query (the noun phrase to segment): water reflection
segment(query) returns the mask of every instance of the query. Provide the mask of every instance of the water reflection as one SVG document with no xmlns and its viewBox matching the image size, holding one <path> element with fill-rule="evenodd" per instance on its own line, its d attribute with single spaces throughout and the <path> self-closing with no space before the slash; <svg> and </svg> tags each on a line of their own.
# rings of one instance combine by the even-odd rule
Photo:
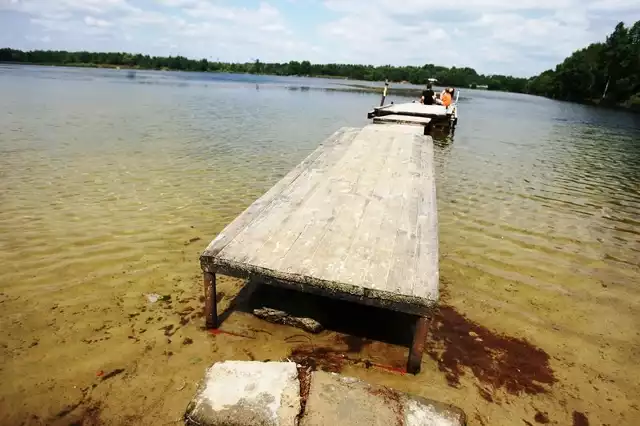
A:
<svg viewBox="0 0 640 426">
<path fill-rule="evenodd" d="M 442 152 L 451 151 L 454 141 L 455 133 L 454 129 L 451 133 L 444 136 L 437 135 L 433 135 L 433 141 L 435 147 L 440 149 Z"/>
</svg>

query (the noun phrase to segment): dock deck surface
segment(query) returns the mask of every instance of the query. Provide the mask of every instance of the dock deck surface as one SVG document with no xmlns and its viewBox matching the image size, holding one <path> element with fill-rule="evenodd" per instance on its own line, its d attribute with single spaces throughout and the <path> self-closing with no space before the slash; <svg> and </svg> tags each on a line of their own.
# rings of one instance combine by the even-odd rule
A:
<svg viewBox="0 0 640 426">
<path fill-rule="evenodd" d="M 452 106 L 448 108 L 442 105 L 426 105 L 415 102 L 411 102 L 407 103 L 386 105 L 381 107 L 374 108 L 374 112 L 377 112 L 377 115 L 381 116 L 394 114 L 395 115 L 405 116 L 424 117 L 438 119 L 446 118 L 453 111 Z"/>
<path fill-rule="evenodd" d="M 427 125 L 431 122 L 431 118 L 415 116 L 410 116 L 395 114 L 392 114 L 373 118 L 373 123 L 386 124 L 394 124 L 392 123 L 403 124 Z"/>
<path fill-rule="evenodd" d="M 438 301 L 438 238 L 433 148 L 432 140 L 413 125 L 390 124 L 380 125 L 373 124 L 360 129 L 344 128 L 335 133 L 301 163 L 225 228 L 210 244 L 201 256 L 203 271 L 241 277 L 253 276 L 268 283 L 286 286 L 300 290 L 421 315 L 429 311 Z"/>
</svg>

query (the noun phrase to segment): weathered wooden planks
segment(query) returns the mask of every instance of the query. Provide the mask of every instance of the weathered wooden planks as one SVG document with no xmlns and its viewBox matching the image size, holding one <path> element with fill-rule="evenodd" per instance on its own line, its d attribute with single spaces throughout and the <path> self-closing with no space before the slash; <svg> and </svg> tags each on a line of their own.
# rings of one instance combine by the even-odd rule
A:
<svg viewBox="0 0 640 426">
<path fill-rule="evenodd" d="M 427 117 L 445 117 L 447 114 L 447 108 L 441 105 L 425 105 L 417 102 L 415 103 L 411 103 L 395 104 L 383 107 L 384 108 L 375 108 L 379 111 L 380 115 L 388 115 L 392 114 L 408 116 Z"/>
<path fill-rule="evenodd" d="M 330 148 L 338 142 L 344 143 L 343 137 L 350 135 L 355 136 L 359 129 L 342 128 L 331 136 L 313 152 L 292 170 L 266 193 L 251 205 L 229 225 L 212 241 L 204 252 L 203 257 L 212 258 L 245 228 L 289 186 L 302 174 L 306 174 L 310 173 L 312 164 L 318 160 L 322 161 L 323 157 Z"/>
<path fill-rule="evenodd" d="M 438 301 L 438 245 L 432 141 L 415 125 L 387 124 L 366 126 L 362 129 L 341 129 L 237 218 L 210 244 L 201 257 L 203 270 L 238 276 L 256 275 L 265 281 L 288 286 L 302 290 L 420 314 L 429 310 Z"/>
<path fill-rule="evenodd" d="M 409 116 L 394 114 L 383 116 L 373 118 L 373 123 L 385 124 L 389 123 L 406 124 L 426 125 L 431 122 L 431 118 L 414 116 Z"/>
</svg>

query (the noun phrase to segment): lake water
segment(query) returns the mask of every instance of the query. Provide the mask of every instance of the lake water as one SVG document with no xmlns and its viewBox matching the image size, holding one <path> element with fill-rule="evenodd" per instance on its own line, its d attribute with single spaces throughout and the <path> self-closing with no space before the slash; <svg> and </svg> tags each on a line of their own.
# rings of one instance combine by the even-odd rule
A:
<svg viewBox="0 0 640 426">
<path fill-rule="evenodd" d="M 132 79 L 127 71 L 10 66 L 0 66 L 0 290 L 5 307 L 0 326 L 13 331 L 3 338 L 3 360 L 20 372 L 32 367 L 38 358 L 16 361 L 16 353 L 28 344 L 19 335 L 42 336 L 44 328 L 29 310 L 47 307 L 50 300 L 69 306 L 97 303 L 118 293 L 136 297 L 143 291 L 176 285 L 199 291 L 198 254 L 221 229 L 339 127 L 366 125 L 366 112 L 379 102 L 379 95 L 322 90 L 337 87 L 345 81 L 300 78 L 138 71 Z M 450 303 L 487 326 L 535 341 L 568 369 L 566 381 L 584 389 L 565 402 L 584 401 L 584 408 L 602 421 L 613 418 L 626 425 L 637 397 L 637 385 L 623 370 L 632 367 L 638 355 L 640 312 L 640 116 L 522 95 L 462 89 L 459 108 L 460 118 L 455 135 L 435 141 L 442 281 Z M 588 380 L 599 375 L 616 379 L 608 388 L 617 403 L 614 415 L 603 405 L 600 412 Z M 453 395 L 450 399 L 464 405 L 465 397 Z M 19 390 L 4 392 L 5 403 Z M 17 379 L 4 370 L 5 381 Z M 488 419 L 493 411 L 481 411 Z"/>
</svg>

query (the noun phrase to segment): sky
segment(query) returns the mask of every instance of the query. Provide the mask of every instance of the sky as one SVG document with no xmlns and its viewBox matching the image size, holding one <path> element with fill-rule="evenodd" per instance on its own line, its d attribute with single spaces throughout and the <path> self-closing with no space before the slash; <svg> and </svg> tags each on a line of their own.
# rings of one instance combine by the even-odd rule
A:
<svg viewBox="0 0 640 426">
<path fill-rule="evenodd" d="M 267 0 L 0 0 L 0 46 L 28 50 L 34 49 L 116 51 L 166 56 L 179 54 L 190 58 L 238 62 L 254 61 L 275 62 L 308 60 L 314 63 L 355 63 L 379 65 L 422 65 L 428 63 L 445 66 L 474 67 L 479 73 L 531 76 L 553 67 L 574 51 L 606 37 L 620 20 L 630 26 L 640 18 L 640 0 Z"/>
</svg>

